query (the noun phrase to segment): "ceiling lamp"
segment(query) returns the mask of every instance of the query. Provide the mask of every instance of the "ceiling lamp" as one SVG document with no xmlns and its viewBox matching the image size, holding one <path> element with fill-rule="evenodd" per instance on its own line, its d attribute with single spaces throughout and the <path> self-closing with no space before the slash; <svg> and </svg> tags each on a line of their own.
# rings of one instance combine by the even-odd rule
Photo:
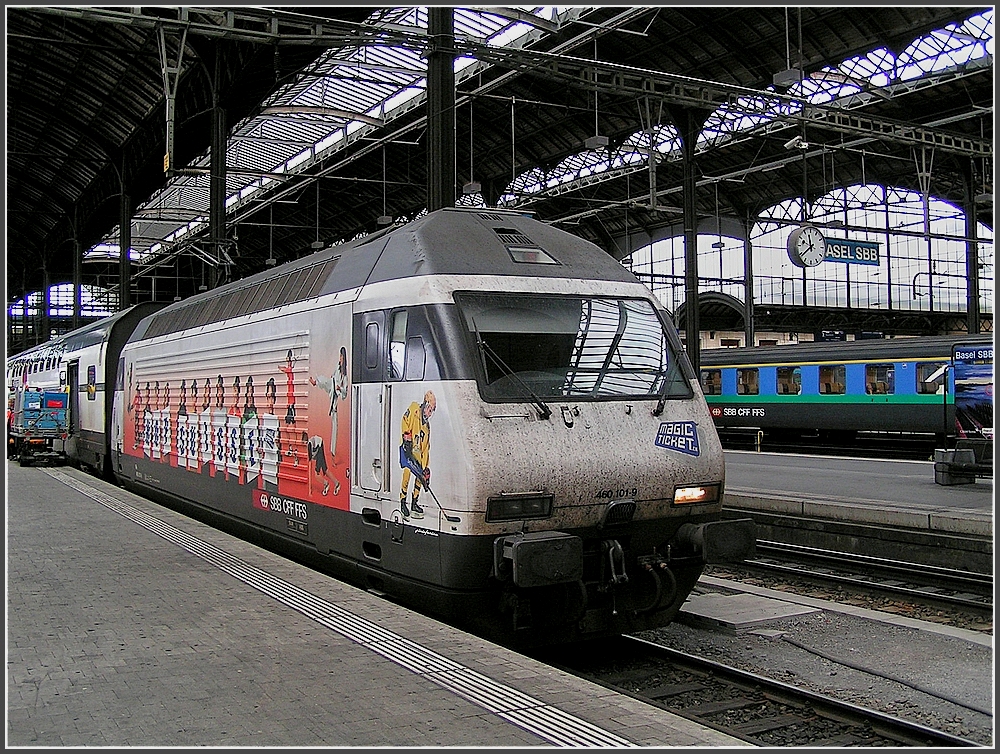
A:
<svg viewBox="0 0 1000 754">
<path fill-rule="evenodd" d="M 773 85 L 779 89 L 786 90 L 802 81 L 802 72 L 797 69 L 788 69 L 779 72 L 773 75 L 772 80 Z"/>
</svg>

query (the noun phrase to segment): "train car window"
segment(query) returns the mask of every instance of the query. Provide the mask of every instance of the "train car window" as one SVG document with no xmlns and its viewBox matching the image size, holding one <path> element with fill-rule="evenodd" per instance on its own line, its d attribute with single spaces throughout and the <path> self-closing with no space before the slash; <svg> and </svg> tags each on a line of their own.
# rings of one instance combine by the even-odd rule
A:
<svg viewBox="0 0 1000 754">
<path fill-rule="evenodd" d="M 846 367 L 843 365 L 824 365 L 819 367 L 819 379 L 820 393 L 828 395 L 841 395 L 846 393 Z"/>
<path fill-rule="evenodd" d="M 865 381 L 867 394 L 895 394 L 894 373 L 894 366 L 891 364 L 867 364 L 865 368 Z"/>
<path fill-rule="evenodd" d="M 96 365 L 89 365 L 87 375 L 87 392 L 88 400 L 92 401 L 96 400 L 96 390 L 97 386 Z"/>
<path fill-rule="evenodd" d="M 925 362 L 917 364 L 916 375 L 916 392 L 919 394 L 943 394 L 945 390 L 945 382 L 944 378 L 947 362 Z"/>
<path fill-rule="evenodd" d="M 379 363 L 380 349 L 379 323 L 371 322 L 367 324 L 365 332 L 365 365 L 367 369 L 376 369 Z"/>
<path fill-rule="evenodd" d="M 665 325 L 652 305 L 645 300 L 535 294 L 458 292 L 454 295 L 471 341 L 480 393 L 485 400 L 500 402 L 560 397 L 593 400 L 633 397 L 664 398 L 692 397 L 682 361 L 672 347 Z"/>
<path fill-rule="evenodd" d="M 406 350 L 406 331 L 408 314 L 406 309 L 393 313 L 391 322 L 389 352 L 389 380 L 403 380 L 407 357 Z"/>
<path fill-rule="evenodd" d="M 797 395 L 801 394 L 801 368 L 797 366 L 793 367 L 776 367 L 776 392 L 781 395 Z"/>
<path fill-rule="evenodd" d="M 405 351 L 406 362 L 405 369 L 405 381 L 416 381 L 424 379 L 426 363 L 426 353 L 422 337 L 416 336 L 407 339 Z"/>
<path fill-rule="evenodd" d="M 759 370 L 756 368 L 741 368 L 737 370 L 737 393 L 741 395 L 759 395 Z"/>
<path fill-rule="evenodd" d="M 701 383 L 704 395 L 721 395 L 722 391 L 722 373 L 720 369 L 707 369 L 701 371 Z"/>
</svg>

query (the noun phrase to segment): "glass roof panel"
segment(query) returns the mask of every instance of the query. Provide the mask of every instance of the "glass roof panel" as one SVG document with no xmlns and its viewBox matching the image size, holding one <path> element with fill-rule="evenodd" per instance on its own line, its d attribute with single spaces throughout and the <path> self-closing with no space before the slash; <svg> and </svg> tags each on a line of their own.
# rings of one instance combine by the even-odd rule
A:
<svg viewBox="0 0 1000 754">
<path fill-rule="evenodd" d="M 425 95 L 426 59 L 416 45 L 389 45 L 377 41 L 328 50 L 309 68 L 263 103 L 262 113 L 235 126 L 227 150 L 227 209 L 233 209 L 274 185 L 274 181 L 261 173 L 291 172 L 309 167 L 323 152 L 343 146 L 350 135 L 374 125 L 366 119 L 388 120 L 416 97 Z M 457 8 L 454 17 L 455 35 L 499 45 L 513 44 L 538 29 L 529 23 L 483 10 Z M 200 186 L 197 177 L 182 176 L 175 179 L 144 205 L 142 210 L 178 206 L 207 217 L 209 206 L 207 184 Z M 427 31 L 427 10 L 423 7 L 376 9 L 367 21 L 367 27 L 419 38 Z M 177 240 L 193 230 L 185 225 L 156 224 L 133 236 L 133 246 L 144 252 L 152 251 L 156 236 L 166 241 Z M 518 12 L 551 21 L 560 10 L 551 6 L 521 7 Z M 192 167 L 207 168 L 211 162 L 208 151 L 192 163 Z M 456 70 L 466 69 L 477 61 L 461 58 L 456 61 Z M 105 240 L 105 247 L 116 246 L 117 227 Z"/>
<path fill-rule="evenodd" d="M 364 118 L 388 121 L 425 94 L 426 59 L 410 46 L 373 43 L 329 50 L 309 68 L 265 102 L 265 112 L 236 126 L 228 148 L 227 208 L 235 208 L 279 183 L 263 173 L 280 173 L 304 169 L 330 152 L 346 145 L 348 137 L 374 127 Z M 867 88 L 881 88 L 945 71 L 994 55 L 994 12 L 990 10 L 915 40 L 897 59 L 888 50 L 878 49 L 816 72 L 788 92 L 820 105 L 853 106 L 856 94 Z M 208 184 L 206 175 L 178 177 L 140 208 L 132 246 L 141 256 L 164 249 L 156 240 L 172 241 L 203 225 L 208 213 Z M 642 150 L 649 137 L 638 131 L 619 150 L 576 153 L 549 172 L 531 171 L 513 180 L 501 202 L 522 205 L 530 196 L 600 174 L 643 164 Z M 759 97 L 744 98 L 713 113 L 699 139 L 698 150 L 717 147 L 801 109 L 797 104 L 781 104 L 765 90 Z M 455 34 L 499 45 L 517 45 L 528 32 L 540 33 L 533 25 L 483 10 L 455 9 Z M 420 35 L 427 29 L 426 8 L 378 8 L 367 21 L 369 26 L 393 32 Z M 665 156 L 677 157 L 680 145 L 672 128 L 658 127 L 655 148 Z M 560 7 L 540 6 L 519 9 L 547 22 L 566 10 Z M 104 248 L 116 246 L 117 228 L 104 240 Z M 206 152 L 192 166 L 207 169 L 210 156 Z M 188 215 L 184 223 L 172 222 L 170 210 Z M 474 61 L 457 59 L 456 71 L 471 66 Z M 156 223 L 147 219 L 149 213 L 162 213 Z M 268 113 L 267 108 L 284 108 L 281 114 Z"/>
<path fill-rule="evenodd" d="M 915 40 L 897 60 L 888 50 L 881 48 L 813 73 L 789 89 L 788 94 L 804 98 L 816 105 L 848 106 L 855 104 L 854 95 L 871 88 L 884 88 L 891 83 L 951 70 L 972 60 L 990 56 L 994 47 L 993 14 L 991 10 L 971 17 L 960 25 L 953 25 Z M 801 105 L 768 96 L 775 88 L 769 87 L 758 97 L 742 97 L 735 103 L 721 107 L 708 118 L 698 140 L 698 151 L 722 146 L 756 128 L 767 127 L 779 118 L 786 118 L 800 111 Z M 556 185 L 568 184 L 584 176 L 621 167 L 629 158 L 623 157 L 604 159 L 591 152 L 581 152 L 565 159 L 541 181 L 533 170 L 517 178 L 511 184 L 505 199 L 509 206 L 529 201 L 525 194 L 539 194 Z M 679 157 L 680 143 L 675 134 L 671 141 L 661 141 L 657 148 L 662 154 Z M 642 144 L 643 131 L 631 136 L 627 143 Z"/>
</svg>

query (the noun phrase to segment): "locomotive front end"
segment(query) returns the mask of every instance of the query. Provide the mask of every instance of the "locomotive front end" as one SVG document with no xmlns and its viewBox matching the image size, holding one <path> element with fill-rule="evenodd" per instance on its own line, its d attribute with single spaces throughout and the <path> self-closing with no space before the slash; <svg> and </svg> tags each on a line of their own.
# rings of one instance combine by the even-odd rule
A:
<svg viewBox="0 0 1000 754">
<path fill-rule="evenodd" d="M 725 468 L 717 433 L 674 329 L 639 286 L 606 283 L 587 292 L 518 293 L 465 291 L 454 294 L 475 365 L 476 385 L 469 385 L 466 403 L 479 409 L 465 432 L 473 468 L 469 488 L 472 499 L 484 502 L 473 518 L 476 538 L 492 544 L 491 580 L 501 593 L 501 608 L 515 635 L 532 643 L 575 639 L 647 629 L 671 622 L 707 563 L 740 560 L 754 551 L 753 522 L 720 520 Z"/>
</svg>

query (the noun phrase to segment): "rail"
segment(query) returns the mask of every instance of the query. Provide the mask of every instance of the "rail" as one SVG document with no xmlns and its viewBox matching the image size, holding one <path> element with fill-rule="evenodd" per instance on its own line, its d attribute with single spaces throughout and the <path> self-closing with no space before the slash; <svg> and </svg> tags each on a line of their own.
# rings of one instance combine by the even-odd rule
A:
<svg viewBox="0 0 1000 754">
<path fill-rule="evenodd" d="M 738 668 L 632 636 L 626 636 L 592 646 L 589 654 L 566 648 L 553 648 L 538 658 L 555 667 L 757 746 L 800 746 L 823 747 L 870 746 L 975 747 L 979 744 L 955 735 Z"/>
</svg>

